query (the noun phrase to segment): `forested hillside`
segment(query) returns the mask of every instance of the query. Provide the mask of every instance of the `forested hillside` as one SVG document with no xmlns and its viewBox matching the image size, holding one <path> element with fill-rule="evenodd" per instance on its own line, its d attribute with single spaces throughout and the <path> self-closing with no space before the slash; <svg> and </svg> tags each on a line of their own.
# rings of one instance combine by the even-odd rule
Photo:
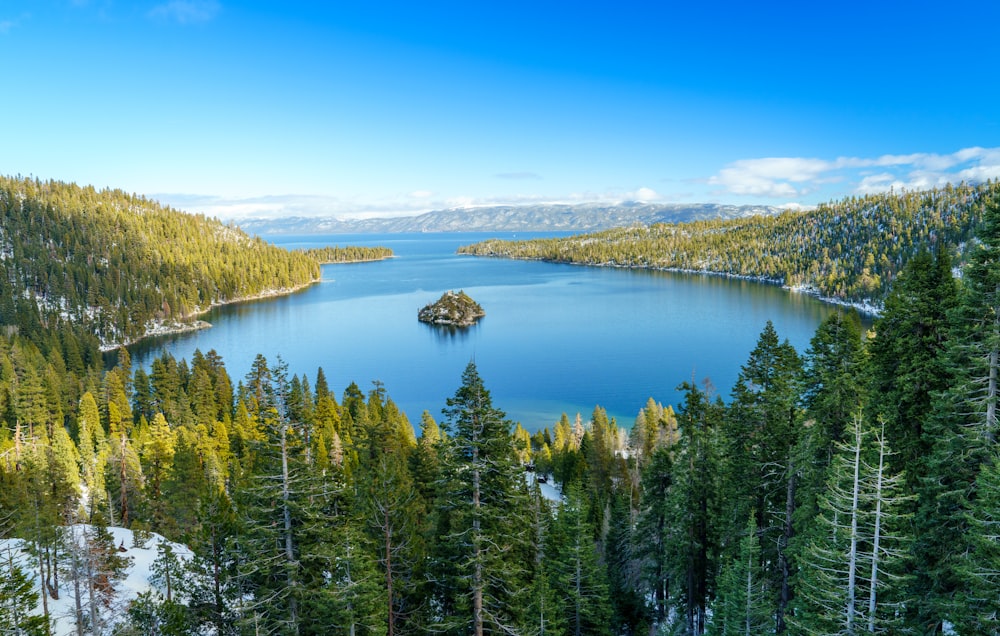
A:
<svg viewBox="0 0 1000 636">
<path fill-rule="evenodd" d="M 715 395 L 710 382 L 681 382 L 682 403 L 667 406 L 650 397 L 628 430 L 596 406 L 588 418 L 565 415 L 534 433 L 507 419 L 474 363 L 469 364 L 439 417 L 423 412 L 418 435 L 378 381 L 366 391 L 353 382 L 338 394 L 318 368 L 311 377 L 260 356 L 235 380 L 215 350 L 178 361 L 165 353 L 147 369 L 133 367 L 124 348 L 112 370 L 66 363 L 63 347 L 40 348 L 25 333 L 0 333 L 0 539 L 17 538 L 22 561 L 0 553 L 0 633 L 47 635 L 57 619 L 63 633 L 135 635 L 228 634 L 546 634 L 555 636 L 677 634 L 921 634 L 1000 635 L 1000 453 L 997 405 L 1000 392 L 1000 195 L 983 198 L 983 217 L 958 279 L 947 249 L 920 250 L 903 265 L 867 338 L 853 309 L 833 314 L 820 324 L 806 351 L 797 351 L 767 322 L 728 396 Z M 157 590 L 123 605 L 115 587 L 125 567 L 108 525 L 156 533 L 191 547 L 192 559 L 163 549 L 153 568 Z M 70 598 L 71 615 L 52 616 L 49 600 Z M 560 495 L 548 499 L 537 484 L 557 485 Z"/>
<path fill-rule="evenodd" d="M 984 201 L 1000 192 L 1000 182 L 980 185 L 963 185 L 927 191 L 874 194 L 819 206 L 816 210 L 742 219 L 629 227 L 559 239 L 520 241 L 492 240 L 461 248 L 460 253 L 607 266 L 696 271 L 743 276 L 810 290 L 825 298 L 858 303 L 869 302 L 878 306 L 905 263 L 921 249 L 940 248 L 962 251 L 981 220 Z"/>
<path fill-rule="evenodd" d="M 156 325 L 184 320 L 214 304 L 298 287 L 318 279 L 320 266 L 308 255 L 284 251 L 215 220 L 179 212 L 143 197 L 116 190 L 102 190 L 54 181 L 0 176 L 0 323 L 35 333 L 67 321 L 98 338 L 106 345 L 134 340 Z"/>
<path fill-rule="evenodd" d="M 361 262 L 382 260 L 393 257 L 392 249 L 380 246 L 328 246 L 321 248 L 308 248 L 301 251 L 321 264 Z"/>
</svg>

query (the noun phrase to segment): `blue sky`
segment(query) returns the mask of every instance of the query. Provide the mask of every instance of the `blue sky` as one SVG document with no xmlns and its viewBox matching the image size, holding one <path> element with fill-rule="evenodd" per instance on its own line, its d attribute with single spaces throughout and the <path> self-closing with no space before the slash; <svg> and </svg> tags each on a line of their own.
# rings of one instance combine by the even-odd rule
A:
<svg viewBox="0 0 1000 636">
<path fill-rule="evenodd" d="M 0 142 L 0 173 L 30 175 L 147 194 L 182 209 L 228 218 L 286 215 L 361 216 L 403 214 L 463 205 L 636 200 L 806 205 L 866 192 L 1000 177 L 1000 47 L 993 32 L 1000 21 L 1000 3 L 991 0 L 939 2 L 606 2 L 330 2 L 202 0 L 7 0 L 0 5 L 1 112 L 6 123 Z"/>
</svg>

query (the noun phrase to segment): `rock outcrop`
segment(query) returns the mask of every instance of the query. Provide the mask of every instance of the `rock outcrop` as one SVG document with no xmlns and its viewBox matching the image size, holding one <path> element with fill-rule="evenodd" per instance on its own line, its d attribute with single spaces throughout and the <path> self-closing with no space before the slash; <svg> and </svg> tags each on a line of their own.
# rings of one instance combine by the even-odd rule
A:
<svg viewBox="0 0 1000 636">
<path fill-rule="evenodd" d="M 467 327 L 473 325 L 480 318 L 485 316 L 485 312 L 479 304 L 462 291 L 457 292 L 448 291 L 443 294 L 439 300 L 424 307 L 418 311 L 418 320 L 430 324 L 460 327 Z"/>
</svg>

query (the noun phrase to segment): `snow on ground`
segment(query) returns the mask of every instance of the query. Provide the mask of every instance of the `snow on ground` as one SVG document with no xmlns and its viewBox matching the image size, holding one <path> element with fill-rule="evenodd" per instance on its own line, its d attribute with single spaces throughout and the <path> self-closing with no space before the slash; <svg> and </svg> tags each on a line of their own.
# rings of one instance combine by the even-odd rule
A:
<svg viewBox="0 0 1000 636">
<path fill-rule="evenodd" d="M 562 495 L 559 489 L 555 484 L 551 475 L 540 475 L 545 481 L 539 481 L 540 491 L 543 497 L 554 502 L 560 502 L 562 499 Z M 525 480 L 529 487 L 533 486 L 539 475 L 533 472 L 525 472 Z"/>
<path fill-rule="evenodd" d="M 131 559 L 126 571 L 126 576 L 115 585 L 117 595 L 115 601 L 116 607 L 106 613 L 113 616 L 112 620 L 121 619 L 129 603 L 142 593 L 158 587 L 151 584 L 151 567 L 157 556 L 159 544 L 166 542 L 181 559 L 190 559 L 193 553 L 186 546 L 168 541 L 160 535 L 151 532 L 143 547 L 136 547 L 133 531 L 124 528 L 109 526 L 108 530 L 114 538 L 114 545 L 125 548 L 121 555 Z M 71 585 L 64 573 L 60 573 L 59 600 L 48 598 L 48 606 L 53 625 L 53 636 L 68 636 L 76 633 L 74 616 L 75 608 Z M 6 564 L 9 550 L 14 560 L 33 581 L 36 594 L 41 592 L 36 564 L 25 549 L 25 542 L 20 539 L 0 539 L 0 566 Z M 84 532 L 90 530 L 88 525 L 79 524 L 65 528 L 68 536 L 76 536 L 78 541 L 82 540 Z M 39 615 L 43 614 L 41 597 L 34 612 Z"/>
</svg>

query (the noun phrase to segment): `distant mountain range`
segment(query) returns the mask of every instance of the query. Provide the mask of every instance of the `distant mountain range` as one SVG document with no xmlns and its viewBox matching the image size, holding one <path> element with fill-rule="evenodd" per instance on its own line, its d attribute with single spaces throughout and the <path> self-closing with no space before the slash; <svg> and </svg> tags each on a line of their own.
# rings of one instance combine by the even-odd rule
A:
<svg viewBox="0 0 1000 636">
<path fill-rule="evenodd" d="M 779 207 L 754 205 L 686 204 L 652 204 L 635 202 L 616 204 L 557 204 L 455 208 L 428 212 L 414 216 L 359 219 L 342 219 L 317 217 L 249 218 L 237 222 L 241 229 L 251 234 L 407 233 L 494 231 L 593 231 L 638 224 L 675 223 L 699 220 L 740 218 L 757 215 L 772 215 L 782 212 Z"/>
</svg>

